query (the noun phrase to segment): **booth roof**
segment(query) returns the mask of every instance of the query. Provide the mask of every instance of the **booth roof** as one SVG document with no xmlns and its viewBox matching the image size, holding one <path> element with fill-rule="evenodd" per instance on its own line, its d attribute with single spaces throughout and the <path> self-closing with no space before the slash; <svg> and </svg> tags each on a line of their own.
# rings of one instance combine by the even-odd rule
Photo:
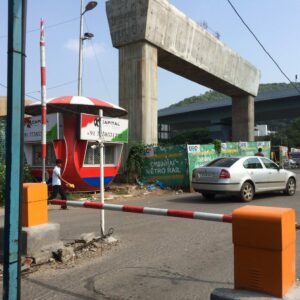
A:
<svg viewBox="0 0 300 300">
<path fill-rule="evenodd" d="M 118 106 L 108 102 L 94 98 L 90 97 L 78 96 L 60 96 L 62 97 L 52 98 L 47 100 L 46 103 L 47 109 L 47 113 L 54 113 L 58 112 L 67 113 L 69 112 L 74 113 L 82 113 L 98 115 L 99 109 L 103 110 L 103 116 L 118 117 L 123 116 L 127 114 L 126 110 Z M 30 115 L 41 115 L 41 102 L 36 102 L 29 105 L 25 106 L 25 112 Z"/>
</svg>

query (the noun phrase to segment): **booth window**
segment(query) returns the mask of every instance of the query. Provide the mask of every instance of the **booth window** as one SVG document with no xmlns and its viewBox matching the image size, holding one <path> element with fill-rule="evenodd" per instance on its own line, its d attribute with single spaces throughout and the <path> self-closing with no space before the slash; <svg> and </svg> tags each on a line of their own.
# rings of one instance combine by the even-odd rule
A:
<svg viewBox="0 0 300 300">
<path fill-rule="evenodd" d="M 41 166 L 42 164 L 42 155 L 41 144 L 33 144 L 32 147 L 32 152 L 33 156 L 32 163 L 33 166 Z M 56 159 L 53 145 L 52 143 L 48 143 L 46 147 L 46 166 L 51 166 L 55 165 L 55 161 Z"/>
<path fill-rule="evenodd" d="M 84 163 L 86 165 L 98 165 L 100 164 L 99 153 L 99 144 L 96 142 L 89 142 L 87 145 L 86 153 Z M 115 165 L 115 150 L 116 148 L 114 144 L 105 144 L 104 151 L 104 164 L 107 165 L 111 164 Z M 96 146 L 97 147 L 92 147 L 92 146 Z"/>
</svg>

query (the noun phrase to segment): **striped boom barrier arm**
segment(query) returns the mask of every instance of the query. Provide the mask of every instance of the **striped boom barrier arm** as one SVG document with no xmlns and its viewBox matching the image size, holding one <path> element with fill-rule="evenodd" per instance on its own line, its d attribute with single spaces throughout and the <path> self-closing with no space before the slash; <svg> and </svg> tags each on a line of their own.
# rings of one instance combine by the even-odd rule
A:
<svg viewBox="0 0 300 300">
<path fill-rule="evenodd" d="M 47 144 L 46 137 L 47 114 L 46 101 L 46 73 L 45 52 L 44 30 L 44 21 L 45 20 L 41 19 L 40 28 L 40 53 L 41 75 L 41 99 L 42 107 L 41 105 L 42 125 L 42 149 L 41 153 L 42 163 L 42 182 L 45 182 L 46 162 L 46 142 Z"/>
<path fill-rule="evenodd" d="M 69 201 L 63 200 L 56 199 L 52 200 L 49 200 L 49 204 L 58 205 L 79 207 L 108 210 L 117 211 L 155 215 L 174 217 L 182 218 L 197 219 L 202 220 L 219 222 L 232 223 L 232 215 L 224 214 L 220 214 L 200 212 L 196 211 L 176 210 L 159 208 L 155 208 L 139 206 L 135 206 L 100 203 L 96 202 L 92 202 L 86 201 L 87 202 L 73 201 Z"/>
</svg>

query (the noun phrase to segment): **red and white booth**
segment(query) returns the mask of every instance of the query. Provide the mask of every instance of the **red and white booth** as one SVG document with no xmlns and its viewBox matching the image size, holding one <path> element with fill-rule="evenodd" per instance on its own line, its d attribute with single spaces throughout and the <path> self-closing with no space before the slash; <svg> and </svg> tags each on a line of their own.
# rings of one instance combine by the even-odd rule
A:
<svg viewBox="0 0 300 300">
<path fill-rule="evenodd" d="M 47 100 L 47 146 L 46 169 L 50 183 L 51 182 L 52 170 L 55 164 L 55 160 L 59 158 L 63 160 L 62 177 L 75 185 L 75 190 L 80 191 L 92 191 L 99 190 L 100 180 L 100 170 L 99 166 L 100 160 L 98 140 L 99 142 L 99 108 L 103 111 L 101 139 L 104 141 L 104 184 L 105 186 L 111 182 L 117 173 L 120 166 L 123 144 L 127 142 L 128 138 L 128 120 L 118 117 L 123 117 L 127 115 L 127 111 L 120 107 L 105 101 L 89 97 L 75 96 L 64 96 Z M 38 181 L 41 181 L 42 175 L 41 144 L 41 103 L 34 103 L 25 107 L 25 113 L 33 116 L 25 119 L 24 134 L 24 142 L 25 156 L 27 163 L 31 166 L 32 174 Z"/>
</svg>

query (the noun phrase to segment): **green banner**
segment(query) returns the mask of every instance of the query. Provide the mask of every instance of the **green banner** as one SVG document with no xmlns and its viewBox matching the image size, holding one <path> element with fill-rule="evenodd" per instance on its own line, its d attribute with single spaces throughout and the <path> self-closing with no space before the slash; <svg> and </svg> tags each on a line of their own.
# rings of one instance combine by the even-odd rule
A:
<svg viewBox="0 0 300 300">
<path fill-rule="evenodd" d="M 145 147 L 145 161 L 143 178 L 149 182 L 153 182 L 157 180 L 162 182 L 167 186 L 179 186 L 184 187 L 189 185 L 187 152 L 185 145 L 175 145 L 177 146 L 161 147 Z"/>
<path fill-rule="evenodd" d="M 239 147 L 238 143 L 233 142 L 229 142 L 227 143 L 222 143 L 221 146 L 221 151 L 220 156 L 239 156 Z"/>
<path fill-rule="evenodd" d="M 255 155 L 259 148 L 262 148 L 265 157 L 270 158 L 270 142 L 231 142 L 229 143 L 221 143 L 221 153 L 216 153 L 214 144 L 196 145 L 180 145 L 165 147 L 145 147 L 145 164 L 143 178 L 149 182 L 161 181 L 166 186 L 174 186 L 189 187 L 192 176 L 193 169 L 197 168 L 219 157 L 230 156 L 244 156 Z"/>
<path fill-rule="evenodd" d="M 270 146 L 270 141 L 261 141 L 257 142 L 239 142 L 240 154 L 240 156 L 246 156 L 255 155 L 256 152 L 257 154 L 258 148 L 262 148 L 262 151 L 265 157 L 270 158 L 270 150 L 271 144 Z"/>
<path fill-rule="evenodd" d="M 265 157 L 270 158 L 270 146 L 271 146 L 269 141 L 261 141 L 259 142 L 230 142 L 221 144 L 221 150 L 220 154 L 217 154 L 213 144 L 205 145 L 187 145 L 189 166 L 189 177 L 191 182 L 192 177 L 192 173 L 193 169 L 200 167 L 204 165 L 208 162 L 219 157 L 230 156 L 249 156 L 254 155 L 258 152 L 258 148 L 262 148 L 262 151 Z"/>
<path fill-rule="evenodd" d="M 192 178 L 192 173 L 193 169 L 197 168 L 204 165 L 210 161 L 218 157 L 218 156 L 215 151 L 215 148 L 213 144 L 208 144 L 204 145 L 187 145 L 188 156 L 189 168 L 189 178 Z"/>
</svg>

